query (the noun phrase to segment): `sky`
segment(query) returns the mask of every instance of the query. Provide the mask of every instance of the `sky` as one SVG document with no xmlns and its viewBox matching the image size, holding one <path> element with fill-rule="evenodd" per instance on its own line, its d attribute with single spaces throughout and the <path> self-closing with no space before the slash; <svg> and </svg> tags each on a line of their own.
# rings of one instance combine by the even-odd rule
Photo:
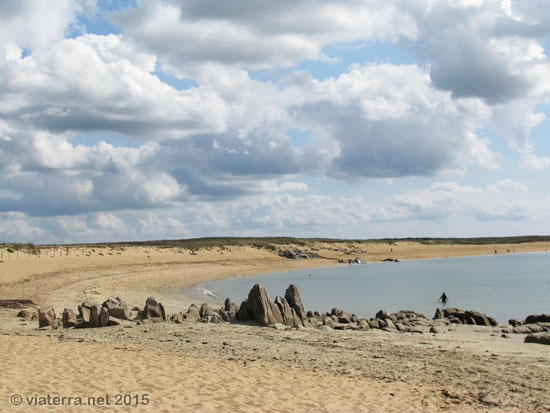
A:
<svg viewBox="0 0 550 413">
<path fill-rule="evenodd" d="M 547 0 L 237 0 L 229 1 L 195 0 L 49 0 L 0 0 L 0 242 L 72 243 L 172 239 L 211 236 L 279 236 L 355 238 L 507 236 L 550 234 L 550 4 Z"/>
</svg>

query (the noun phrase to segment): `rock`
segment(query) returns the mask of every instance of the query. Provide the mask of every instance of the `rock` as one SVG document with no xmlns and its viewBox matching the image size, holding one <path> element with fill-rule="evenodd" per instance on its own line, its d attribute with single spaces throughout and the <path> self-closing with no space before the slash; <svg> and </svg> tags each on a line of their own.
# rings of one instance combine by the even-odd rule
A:
<svg viewBox="0 0 550 413">
<path fill-rule="evenodd" d="M 99 305 L 95 304 L 90 309 L 90 317 L 89 321 L 88 326 L 93 328 L 101 326 L 100 325 L 100 315 L 101 309 Z"/>
<path fill-rule="evenodd" d="M 29 309 L 21 309 L 16 316 L 20 318 L 27 319 L 35 319 L 36 317 L 36 315 L 34 311 Z"/>
<path fill-rule="evenodd" d="M 170 321 L 175 323 L 178 324 L 182 324 L 186 318 L 184 314 L 180 313 L 176 313 L 178 314 L 174 314 L 170 317 Z"/>
<path fill-rule="evenodd" d="M 68 328 L 73 327 L 76 325 L 77 321 L 77 314 L 73 310 L 65 308 L 62 314 L 62 322 L 63 328 Z"/>
<path fill-rule="evenodd" d="M 482 313 L 474 311 L 466 311 L 465 314 L 466 319 L 470 320 L 474 320 L 474 322 L 468 322 L 468 324 L 473 324 L 483 326 L 491 326 L 491 323 L 486 315 Z"/>
<path fill-rule="evenodd" d="M 161 302 L 160 304 L 155 298 L 151 296 L 151 297 L 147 298 L 145 307 L 143 313 L 143 318 L 148 319 L 154 322 L 163 322 L 167 321 L 166 314 L 164 307 Z"/>
<path fill-rule="evenodd" d="M 527 343 L 535 343 L 547 345 L 550 345 L 550 335 L 549 333 L 546 333 L 542 334 L 530 334 L 525 337 L 524 342 Z"/>
<path fill-rule="evenodd" d="M 322 326 L 318 326 L 317 329 L 323 331 L 331 331 L 334 329 L 327 325 L 320 325 Z"/>
<path fill-rule="evenodd" d="M 521 324 L 518 320 L 514 319 L 510 319 L 509 321 L 508 319 L 508 323 L 513 327 L 518 326 Z"/>
<path fill-rule="evenodd" d="M 379 310 L 376 314 L 375 318 L 379 319 L 383 319 L 384 320 L 390 318 L 389 314 L 385 311 L 383 310 Z"/>
<path fill-rule="evenodd" d="M 236 303 L 233 302 L 230 298 L 226 298 L 225 302 L 224 303 L 224 308 L 228 313 L 232 312 L 236 313 L 239 309 L 239 308 Z"/>
<path fill-rule="evenodd" d="M 203 303 L 200 308 L 199 313 L 199 314 L 201 318 L 205 316 L 207 311 L 211 309 L 210 308 L 209 304 L 205 303 Z"/>
<path fill-rule="evenodd" d="M 298 249 L 287 249 L 285 250 L 279 250 L 278 253 L 279 256 L 291 259 L 299 259 L 318 258 L 320 257 L 318 253 L 310 251 Z"/>
<path fill-rule="evenodd" d="M 128 306 L 126 302 L 117 297 L 116 299 L 110 298 L 102 304 L 102 307 L 108 309 L 108 316 L 126 320 L 130 320 L 130 311 Z"/>
<path fill-rule="evenodd" d="M 102 307 L 101 310 L 99 317 L 99 325 L 100 327 L 104 327 L 108 326 L 110 316 L 109 311 L 107 307 Z"/>
<path fill-rule="evenodd" d="M 38 312 L 39 328 L 46 327 L 50 327 L 57 330 L 58 324 L 56 317 L 55 310 L 50 306 L 44 306 L 39 309 Z"/>
<path fill-rule="evenodd" d="M 200 318 L 200 314 L 198 308 L 193 304 L 191 304 L 188 309 L 186 315 L 196 316 L 196 318 Z"/>
<path fill-rule="evenodd" d="M 303 306 L 298 290 L 297 286 L 291 283 L 285 292 L 285 298 L 289 305 L 293 308 L 300 319 L 303 320 L 307 318 L 307 314 Z"/>
<path fill-rule="evenodd" d="M 308 310 L 306 314 L 307 319 L 308 318 L 313 317 L 315 317 L 315 315 L 313 311 L 309 310 Z"/>
<path fill-rule="evenodd" d="M 535 314 L 537 315 L 529 315 L 524 322 L 524 324 L 528 324 L 544 322 L 550 322 L 550 314 L 539 314 L 541 315 Z"/>
<path fill-rule="evenodd" d="M 424 332 L 425 331 L 420 328 L 416 327 L 408 327 L 406 331 L 412 333 L 414 333 L 423 334 Z"/>
<path fill-rule="evenodd" d="M 79 317 L 82 321 L 84 324 L 88 324 L 90 322 L 91 308 L 98 305 L 95 301 L 91 300 L 86 300 L 78 307 L 79 313 Z"/>
<path fill-rule="evenodd" d="M 443 331 L 441 329 L 435 326 L 432 326 L 429 331 L 431 331 L 429 332 L 435 334 L 439 334 Z"/>
<path fill-rule="evenodd" d="M 399 322 L 395 323 L 395 327 L 398 331 L 405 332 L 406 330 L 406 326 L 402 323 Z"/>
<path fill-rule="evenodd" d="M 285 298 L 277 296 L 275 300 L 275 304 L 279 307 L 280 312 L 283 319 L 283 324 L 289 326 L 303 326 L 302 320 L 297 314 L 295 310 L 290 305 Z"/>
<path fill-rule="evenodd" d="M 249 319 L 254 321 L 263 326 L 278 323 L 283 323 L 283 318 L 278 306 L 274 304 L 263 286 L 259 284 L 255 284 L 249 293 L 248 298 L 244 303 L 245 309 L 241 304 L 241 308 L 243 311 L 243 321 Z"/>
<path fill-rule="evenodd" d="M 133 324 L 131 321 L 125 320 L 115 317 L 109 316 L 107 321 L 107 325 L 110 326 L 133 326 Z M 150 320 L 141 320 L 137 322 L 139 323 L 137 324 L 145 324 L 153 322 Z"/>
<path fill-rule="evenodd" d="M 524 324 L 513 328 L 513 332 L 517 334 L 542 333 L 543 332 L 549 331 L 547 329 L 541 325 L 534 323 L 530 324 Z"/>
<path fill-rule="evenodd" d="M 286 330 L 288 327 L 280 323 L 275 323 L 268 326 L 270 327 L 277 330 Z"/>
<path fill-rule="evenodd" d="M 377 329 L 381 328 L 378 319 L 371 319 L 368 321 L 369 327 L 373 329 Z"/>
<path fill-rule="evenodd" d="M 392 320 L 388 318 L 389 319 L 384 320 L 386 323 L 387 324 L 386 327 L 390 329 L 396 329 L 396 328 Z"/>
<path fill-rule="evenodd" d="M 436 319 L 440 319 L 444 317 L 443 311 L 439 308 L 437 308 L 435 314 L 433 318 Z"/>
<path fill-rule="evenodd" d="M 344 324 L 350 324 L 351 322 L 350 318 L 347 315 L 343 314 L 339 317 L 338 318 L 338 322 Z"/>
</svg>

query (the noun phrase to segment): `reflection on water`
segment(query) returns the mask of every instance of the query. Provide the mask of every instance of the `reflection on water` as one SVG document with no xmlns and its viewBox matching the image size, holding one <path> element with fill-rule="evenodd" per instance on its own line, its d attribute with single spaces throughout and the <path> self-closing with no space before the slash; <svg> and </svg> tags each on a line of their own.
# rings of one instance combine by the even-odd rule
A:
<svg viewBox="0 0 550 413">
<path fill-rule="evenodd" d="M 330 311 L 332 307 L 338 307 L 364 317 L 372 317 L 380 308 L 390 312 L 407 309 L 423 312 L 427 317 L 432 317 L 437 307 L 455 307 L 484 312 L 503 323 L 510 318 L 524 319 L 529 314 L 550 313 L 550 253 L 523 253 L 502 255 L 404 261 L 397 263 L 370 263 L 365 265 L 341 266 L 266 274 L 250 277 L 236 277 L 200 285 L 219 297 L 229 297 L 238 303 L 245 298 L 254 284 L 258 282 L 264 285 L 272 298 L 283 294 L 290 283 L 297 284 L 306 310 Z M 444 305 L 437 300 L 446 291 L 449 301 Z"/>
</svg>

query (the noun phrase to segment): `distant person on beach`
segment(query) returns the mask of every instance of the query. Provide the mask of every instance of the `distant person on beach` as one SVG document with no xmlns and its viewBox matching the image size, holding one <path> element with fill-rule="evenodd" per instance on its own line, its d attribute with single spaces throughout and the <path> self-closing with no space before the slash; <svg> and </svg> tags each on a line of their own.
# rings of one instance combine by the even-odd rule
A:
<svg viewBox="0 0 550 413">
<path fill-rule="evenodd" d="M 448 299 L 448 298 L 445 293 L 444 291 L 439 299 L 443 303 L 447 303 Z"/>
</svg>

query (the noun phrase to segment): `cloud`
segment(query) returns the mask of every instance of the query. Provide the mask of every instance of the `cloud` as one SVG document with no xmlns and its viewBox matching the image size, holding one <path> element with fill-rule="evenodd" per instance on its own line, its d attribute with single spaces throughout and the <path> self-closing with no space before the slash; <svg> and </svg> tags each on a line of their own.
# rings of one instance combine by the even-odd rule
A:
<svg viewBox="0 0 550 413">
<path fill-rule="evenodd" d="M 228 234 L 244 236 L 286 235 L 303 236 L 321 236 L 351 238 L 425 236 L 481 236 L 491 234 L 506 234 L 545 233 L 544 222 L 548 222 L 548 211 L 544 207 L 550 200 L 530 191 L 525 183 L 506 179 L 483 187 L 463 185 L 453 182 L 436 182 L 427 187 L 419 187 L 375 201 L 366 196 L 357 195 L 333 196 L 309 192 L 294 193 L 276 192 L 252 195 L 214 203 L 201 201 L 158 209 L 125 210 L 108 213 L 101 212 L 51 218 L 30 217 L 21 213 L 1 213 L 0 235 L 12 240 L 15 235 L 13 228 L 23 228 L 28 240 L 42 240 L 46 233 L 52 243 L 64 240 L 79 242 L 174 238 Z"/>
<path fill-rule="evenodd" d="M 73 39 L 63 39 L 46 50 L 39 50 L 26 57 L 13 60 L 0 60 L 0 69 L 4 74 L 4 79 L 0 84 L 1 112 L 13 121 L 58 133 L 70 131 L 111 131 L 139 138 L 155 139 L 178 138 L 197 133 L 225 131 L 226 112 L 224 102 L 207 87 L 179 91 L 161 81 L 153 74 L 156 57 L 134 49 L 119 36 L 84 35 Z"/>
<path fill-rule="evenodd" d="M 474 131 L 483 118 L 490 116 L 490 110 L 479 100 L 455 100 L 447 93 L 432 88 L 428 74 L 420 66 L 412 65 L 371 64 L 364 66 L 354 65 L 347 73 L 322 81 L 312 80 L 304 90 L 303 100 L 294 108 L 296 117 L 301 123 L 302 127 L 311 129 L 313 143 L 305 147 L 311 152 L 325 152 L 330 158 L 329 172 L 332 176 L 342 178 L 366 177 L 432 176 L 446 169 L 456 169 L 469 162 L 492 168 L 498 164 L 498 156 L 490 151 L 488 142 L 478 137 Z"/>
<path fill-rule="evenodd" d="M 164 66 L 179 76 L 185 76 L 189 66 L 205 63 L 216 63 L 241 67 L 268 67 L 276 65 L 293 65 L 305 59 L 325 59 L 321 46 L 337 42 L 350 42 L 363 39 L 392 41 L 401 37 L 413 39 L 417 33 L 414 21 L 395 4 L 377 0 L 369 3 L 358 1 L 341 2 L 335 1 L 286 1 L 282 3 L 238 1 L 227 5 L 174 0 L 166 1 L 138 1 L 138 7 L 118 12 L 112 17 L 123 29 L 129 38 L 147 50 L 161 57 Z"/>
</svg>

